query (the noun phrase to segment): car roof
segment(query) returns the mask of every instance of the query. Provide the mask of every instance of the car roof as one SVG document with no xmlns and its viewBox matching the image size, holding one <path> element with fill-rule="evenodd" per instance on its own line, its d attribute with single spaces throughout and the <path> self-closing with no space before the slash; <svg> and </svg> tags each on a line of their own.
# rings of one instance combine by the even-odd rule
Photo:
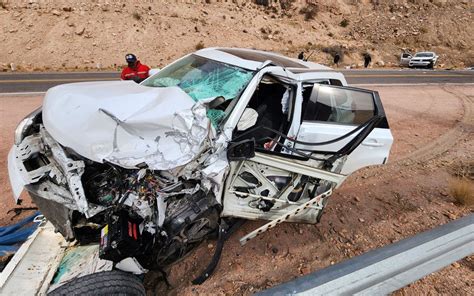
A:
<svg viewBox="0 0 474 296">
<path fill-rule="evenodd" d="M 422 52 L 416 52 L 415 56 L 417 54 L 431 54 L 435 55 L 435 53 L 433 52 L 424 51 Z"/>
<path fill-rule="evenodd" d="M 301 69 L 317 71 L 326 70 L 331 70 L 331 68 L 315 63 L 287 57 L 276 53 L 252 49 L 238 48 L 219 48 L 208 48 L 197 51 L 195 54 L 223 62 L 249 69 L 255 70 L 264 62 L 269 60 L 278 66 L 289 69 Z"/>
</svg>

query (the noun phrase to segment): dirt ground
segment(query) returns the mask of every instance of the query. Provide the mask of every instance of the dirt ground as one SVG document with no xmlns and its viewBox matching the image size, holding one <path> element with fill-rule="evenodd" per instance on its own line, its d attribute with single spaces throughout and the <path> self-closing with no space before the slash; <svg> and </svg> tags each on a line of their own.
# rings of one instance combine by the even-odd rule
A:
<svg viewBox="0 0 474 296">
<path fill-rule="evenodd" d="M 15 207 L 29 207 L 33 206 L 28 196 L 24 192 L 22 196 L 23 201 L 21 206 L 16 205 L 13 198 L 13 194 L 10 186 L 7 167 L 7 155 L 14 141 L 14 132 L 17 125 L 23 118 L 41 105 L 42 101 L 42 96 L 30 97 L 23 96 L 7 97 L 0 95 L 0 225 L 7 225 L 11 223 L 11 219 L 15 219 L 15 221 L 19 218 L 25 217 L 33 213 L 30 211 L 26 211 L 20 214 L 20 216 L 14 218 L 15 214 L 11 212 L 7 214 L 7 212 Z"/>
<path fill-rule="evenodd" d="M 363 253 L 367 251 L 399 240 L 448 222 L 471 213 L 473 209 L 457 205 L 448 188 L 452 167 L 461 163 L 474 163 L 474 86 L 443 86 L 373 86 L 380 93 L 394 138 L 389 164 L 383 166 L 366 168 L 352 175 L 331 197 L 321 221 L 318 225 L 292 224 L 283 224 L 252 240 L 242 248 L 237 239 L 259 226 L 263 222 L 248 222 L 227 241 L 218 267 L 213 276 L 200 286 L 194 286 L 189 282 L 202 271 L 209 262 L 215 247 L 215 241 L 204 242 L 195 252 L 169 269 L 169 279 L 173 288 L 169 289 L 158 279 L 158 274 L 149 273 L 145 279 L 149 295 L 248 295 Z M 32 97 L 20 96 L 10 97 L 0 96 L 0 225 L 8 224 L 12 215 L 5 212 L 14 206 L 8 180 L 6 159 L 9 148 L 12 144 L 15 126 L 21 119 L 41 103 L 42 96 Z M 447 295 L 472 295 L 474 283 L 474 258 L 471 256 L 408 286 L 396 292 L 396 295 L 442 294 Z M 25 197 L 24 205 L 29 205 L 29 199 Z"/>
</svg>

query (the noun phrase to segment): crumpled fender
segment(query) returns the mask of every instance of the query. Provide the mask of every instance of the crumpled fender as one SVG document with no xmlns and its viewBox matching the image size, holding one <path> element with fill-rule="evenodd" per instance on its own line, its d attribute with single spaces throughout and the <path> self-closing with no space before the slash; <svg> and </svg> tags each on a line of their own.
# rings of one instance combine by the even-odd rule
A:
<svg viewBox="0 0 474 296">
<path fill-rule="evenodd" d="M 209 133 L 210 122 L 206 115 L 206 107 L 200 103 L 196 103 L 183 91 L 177 87 L 156 88 L 143 86 L 132 82 L 94 82 L 90 83 L 77 83 L 58 86 L 51 89 L 46 94 L 43 105 L 43 122 L 46 129 L 54 139 L 64 146 L 91 160 L 102 163 L 106 161 L 127 168 L 135 168 L 145 164 L 152 170 L 168 170 L 189 163 L 201 150 L 201 146 Z"/>
</svg>

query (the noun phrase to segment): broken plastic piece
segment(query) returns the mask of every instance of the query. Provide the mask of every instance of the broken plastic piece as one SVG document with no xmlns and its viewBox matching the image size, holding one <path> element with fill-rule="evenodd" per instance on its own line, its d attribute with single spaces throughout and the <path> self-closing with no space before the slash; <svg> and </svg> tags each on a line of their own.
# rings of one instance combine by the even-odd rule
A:
<svg viewBox="0 0 474 296">
<path fill-rule="evenodd" d="M 323 199 L 328 196 L 332 194 L 332 189 L 329 190 L 311 199 L 305 203 L 299 206 L 279 217 L 271 221 L 251 232 L 243 237 L 239 240 L 241 245 L 245 245 L 249 240 L 263 233 L 281 223 L 286 221 L 293 216 L 296 216 L 300 212 L 307 209 L 311 206 L 317 205 Z"/>
</svg>

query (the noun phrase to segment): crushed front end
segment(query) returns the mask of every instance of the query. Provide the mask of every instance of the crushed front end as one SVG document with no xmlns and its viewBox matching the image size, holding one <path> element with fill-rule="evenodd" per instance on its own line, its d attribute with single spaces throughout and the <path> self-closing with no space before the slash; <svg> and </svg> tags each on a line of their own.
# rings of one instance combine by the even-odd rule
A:
<svg viewBox="0 0 474 296">
<path fill-rule="evenodd" d="M 179 259 L 209 235 L 217 234 L 221 206 L 213 194 L 217 187 L 212 184 L 212 180 L 204 177 L 200 171 L 210 153 L 206 140 L 207 132 L 204 128 L 210 123 L 205 116 L 205 108 L 198 105 L 185 111 L 173 111 L 170 127 L 160 129 L 166 133 L 167 139 L 160 139 L 159 135 L 152 135 L 157 148 L 142 157 L 133 156 L 124 157 L 130 137 L 136 138 L 135 147 L 144 142 L 143 148 L 151 146 L 146 142 L 149 135 L 134 128 L 143 113 L 125 120 L 120 119 L 110 112 L 106 114 L 99 109 L 91 114 L 113 122 L 111 135 L 115 134 L 108 157 L 103 157 L 103 161 L 94 160 L 61 143 L 57 139 L 65 142 L 77 139 L 79 135 L 63 135 L 57 132 L 58 122 L 51 123 L 51 107 L 47 115 L 39 109 L 29 115 L 20 123 L 15 134 L 15 145 L 11 148 L 8 158 L 9 174 L 15 197 L 19 201 L 22 190 L 26 190 L 45 216 L 67 240 L 83 243 L 100 243 L 100 258 L 115 262 L 118 269 L 141 274 L 148 269 L 159 269 Z M 174 144 L 178 147 L 171 152 L 182 149 L 186 152 L 173 159 L 171 154 L 159 153 L 160 145 L 170 146 Z M 79 150 L 95 145 L 82 138 L 86 145 L 76 146 Z M 87 135 L 94 140 L 104 142 L 103 138 Z M 193 131 L 193 136 L 187 136 L 185 127 Z M 197 146 L 189 148 L 189 143 L 194 140 Z M 52 102 L 46 96 L 44 107 Z M 95 129 L 100 131 L 101 126 L 98 122 Z M 157 169 L 169 165 L 172 169 Z M 127 135 L 119 135 L 124 129 Z M 102 154 L 106 145 L 102 144 Z M 201 135 L 197 142 L 196 134 Z M 49 117 L 50 125 L 45 121 Z M 56 130 L 56 137 L 51 134 Z M 133 160 L 137 165 L 131 166 Z"/>
<path fill-rule="evenodd" d="M 76 239 L 82 243 L 101 242 L 101 258 L 117 262 L 132 257 L 144 268 L 151 269 L 169 264 L 180 258 L 206 237 L 216 231 L 221 207 L 209 190 L 201 186 L 199 180 L 188 180 L 174 176 L 168 172 L 151 170 L 146 168 L 128 169 L 109 163 L 98 163 L 87 159 L 62 146 L 51 137 L 41 122 L 41 115 L 39 111 L 31 120 L 31 124 L 23 137 L 19 137 L 9 153 L 9 167 L 12 184 L 17 184 L 25 188 L 46 217 L 50 220 L 66 239 L 72 240 Z M 16 194 L 22 189 L 15 189 Z"/>
</svg>

